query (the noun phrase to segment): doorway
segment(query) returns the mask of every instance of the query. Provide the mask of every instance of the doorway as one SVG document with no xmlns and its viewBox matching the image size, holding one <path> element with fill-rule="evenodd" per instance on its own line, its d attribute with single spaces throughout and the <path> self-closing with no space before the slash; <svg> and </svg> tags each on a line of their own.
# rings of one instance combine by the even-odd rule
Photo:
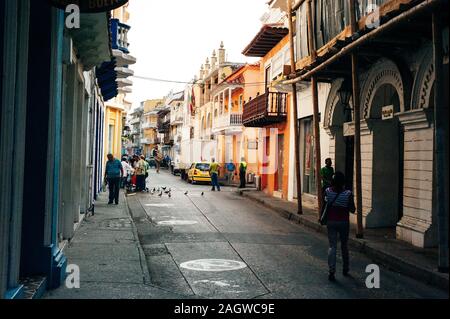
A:
<svg viewBox="0 0 450 319">
<path fill-rule="evenodd" d="M 274 188 L 276 191 L 280 191 L 280 193 L 283 189 L 283 185 L 284 165 L 284 134 L 279 134 L 278 136 L 277 163 L 277 171 L 276 175 L 277 175 L 275 180 L 276 184 Z"/>
</svg>

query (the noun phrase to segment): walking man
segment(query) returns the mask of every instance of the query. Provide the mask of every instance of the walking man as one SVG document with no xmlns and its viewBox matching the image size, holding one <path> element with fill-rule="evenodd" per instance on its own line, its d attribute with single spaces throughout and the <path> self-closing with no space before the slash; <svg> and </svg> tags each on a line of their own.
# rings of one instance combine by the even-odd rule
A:
<svg viewBox="0 0 450 319">
<path fill-rule="evenodd" d="M 215 158 L 212 158 L 212 162 L 210 165 L 209 174 L 210 172 L 212 188 L 212 189 L 210 190 L 215 191 L 216 186 L 218 191 L 221 191 L 218 179 L 219 170 L 221 166 L 217 163 L 215 162 Z"/>
<path fill-rule="evenodd" d="M 239 166 L 239 170 L 240 184 L 239 188 L 241 188 L 241 189 L 246 187 L 246 176 L 247 166 L 248 166 L 246 161 L 245 160 L 243 156 L 241 159 L 241 161 Z"/>
<path fill-rule="evenodd" d="M 109 186 L 109 200 L 108 204 L 113 204 L 113 200 L 117 206 L 119 203 L 119 197 L 121 177 L 124 175 L 122 164 L 119 160 L 114 158 L 112 154 L 107 155 L 108 160 L 106 164 L 105 175 L 105 179 Z"/>
<path fill-rule="evenodd" d="M 159 175 L 161 163 L 161 157 L 162 157 L 159 151 L 158 146 L 159 145 L 156 145 L 153 151 L 153 155 L 156 165 L 156 170 Z"/>
<path fill-rule="evenodd" d="M 123 170 L 123 175 L 122 179 L 121 188 L 123 188 L 127 187 L 129 183 L 128 179 L 131 177 L 133 170 L 133 169 L 129 163 L 128 162 L 126 157 L 125 156 L 122 158 L 122 162 L 121 162 Z"/>
<path fill-rule="evenodd" d="M 331 158 L 327 158 L 325 161 L 325 167 L 322 168 L 320 172 L 322 183 L 322 197 L 325 198 L 325 192 L 327 188 L 331 187 L 332 183 L 332 179 L 334 174 L 334 170 L 332 166 L 332 162 Z"/>
</svg>

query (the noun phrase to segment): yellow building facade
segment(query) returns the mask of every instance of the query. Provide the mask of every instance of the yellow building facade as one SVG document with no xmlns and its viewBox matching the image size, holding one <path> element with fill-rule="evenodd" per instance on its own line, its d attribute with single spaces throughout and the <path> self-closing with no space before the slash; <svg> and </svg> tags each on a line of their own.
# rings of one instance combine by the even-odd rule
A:
<svg viewBox="0 0 450 319">
<path fill-rule="evenodd" d="M 141 139 L 141 143 L 143 150 L 143 154 L 147 157 L 151 157 L 151 152 L 155 146 L 155 145 L 159 144 L 157 128 L 158 120 L 158 108 L 164 105 L 164 99 L 151 99 L 153 100 L 148 100 L 143 103 L 144 109 L 143 120 L 142 124 L 143 134 L 143 138 Z"/>
</svg>

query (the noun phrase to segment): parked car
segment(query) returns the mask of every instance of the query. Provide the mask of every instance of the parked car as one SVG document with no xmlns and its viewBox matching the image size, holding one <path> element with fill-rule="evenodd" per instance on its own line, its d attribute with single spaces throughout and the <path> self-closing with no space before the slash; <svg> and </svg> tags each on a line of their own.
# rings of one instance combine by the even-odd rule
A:
<svg viewBox="0 0 450 319">
<path fill-rule="evenodd" d="M 210 163 L 193 163 L 190 168 L 188 172 L 188 182 L 194 184 L 197 182 L 206 182 L 210 183 L 211 181 L 211 177 L 209 171 L 210 167 Z"/>
</svg>

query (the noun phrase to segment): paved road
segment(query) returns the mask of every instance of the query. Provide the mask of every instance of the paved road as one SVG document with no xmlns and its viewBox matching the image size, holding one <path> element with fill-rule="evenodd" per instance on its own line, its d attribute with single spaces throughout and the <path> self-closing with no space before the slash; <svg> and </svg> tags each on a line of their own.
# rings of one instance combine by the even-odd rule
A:
<svg viewBox="0 0 450 319">
<path fill-rule="evenodd" d="M 327 242 L 325 237 L 288 221 L 264 207 L 238 195 L 234 188 L 223 188 L 222 192 L 211 192 L 208 185 L 191 185 L 164 171 L 159 174 L 151 171 L 148 183 L 150 189 L 164 187 L 171 190 L 171 198 L 166 194 L 140 194 L 128 197 L 128 203 L 137 226 L 140 241 L 143 247 L 150 273 L 151 284 L 186 298 L 448 298 L 448 294 L 381 267 L 381 289 L 368 289 L 365 284 L 365 267 L 372 262 L 360 253 L 351 252 L 351 278 L 342 277 L 338 272 L 336 284 L 327 281 Z M 339 258 L 338 267 L 339 272 L 341 264 Z M 222 263 L 216 259 L 228 261 Z"/>
</svg>

